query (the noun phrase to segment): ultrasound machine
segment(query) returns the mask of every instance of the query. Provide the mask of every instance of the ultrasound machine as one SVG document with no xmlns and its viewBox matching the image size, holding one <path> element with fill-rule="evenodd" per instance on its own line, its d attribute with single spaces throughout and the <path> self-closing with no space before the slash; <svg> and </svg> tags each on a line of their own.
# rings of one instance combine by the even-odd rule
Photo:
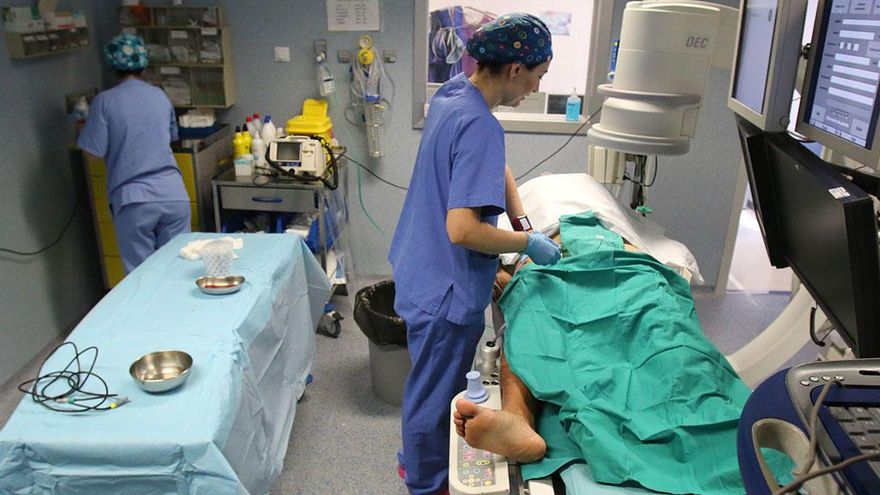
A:
<svg viewBox="0 0 880 495">
<path fill-rule="evenodd" d="M 748 494 L 808 493 L 813 494 L 880 494 L 880 258 L 878 254 L 877 197 L 880 192 L 880 135 L 877 131 L 880 81 L 880 1 L 820 0 L 803 14 L 806 1 L 742 0 L 737 54 L 732 75 L 729 107 L 734 110 L 755 209 L 770 261 L 776 268 L 790 267 L 855 359 L 827 360 L 799 365 L 774 374 L 758 386 L 746 404 L 738 431 L 738 452 L 741 471 Z M 797 464 L 788 483 L 778 481 L 771 473 L 764 455 L 770 450 L 784 452 Z M 800 29 L 786 29 L 786 21 L 797 25 L 799 16 L 814 25 L 809 43 L 802 49 Z M 800 56 L 806 57 L 802 84 L 796 84 Z M 796 121 L 791 125 L 792 103 L 798 104 Z M 819 341 L 816 329 L 810 326 L 815 341 Z"/>
</svg>

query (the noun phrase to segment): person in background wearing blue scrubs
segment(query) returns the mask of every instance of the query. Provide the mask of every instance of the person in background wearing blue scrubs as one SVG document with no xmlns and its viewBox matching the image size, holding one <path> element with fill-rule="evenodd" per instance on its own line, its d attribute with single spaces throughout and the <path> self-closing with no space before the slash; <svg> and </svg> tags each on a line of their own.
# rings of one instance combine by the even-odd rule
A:
<svg viewBox="0 0 880 495">
<path fill-rule="evenodd" d="M 405 321 L 412 368 L 405 385 L 402 408 L 402 449 L 398 456 L 400 471 L 411 494 L 430 495 L 447 493 L 450 400 L 467 385 L 464 375 L 471 367 L 484 326 L 484 312 L 490 302 L 500 253 L 525 252 L 537 264 L 553 264 L 560 259 L 560 248 L 544 234 L 496 229 L 497 216 L 506 212 L 515 226 L 524 214 L 512 173 L 506 165 L 504 131 L 491 112 L 497 105 L 516 106 L 529 94 L 536 91 L 552 59 L 551 36 L 543 21 L 528 14 L 507 14 L 479 29 L 467 42 L 468 53 L 478 61 L 478 69 L 471 77 L 461 73 L 444 84 L 431 100 L 411 181 L 389 254 L 396 292 L 394 309 Z"/>
<path fill-rule="evenodd" d="M 130 272 L 150 255 L 176 235 L 190 231 L 190 201 L 169 143 L 178 138 L 173 106 L 162 90 L 141 80 L 148 59 L 142 38 L 128 34 L 120 34 L 104 47 L 105 60 L 121 79 L 118 85 L 99 94 L 92 100 L 85 125 L 77 140 L 77 145 L 90 155 L 106 160 L 107 190 L 117 243 L 126 273 Z"/>
</svg>

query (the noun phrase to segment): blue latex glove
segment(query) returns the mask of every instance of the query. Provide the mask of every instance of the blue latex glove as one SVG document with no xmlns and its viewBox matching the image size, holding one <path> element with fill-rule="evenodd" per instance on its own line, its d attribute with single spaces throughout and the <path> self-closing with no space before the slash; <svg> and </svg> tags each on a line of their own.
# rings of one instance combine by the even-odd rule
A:
<svg viewBox="0 0 880 495">
<path fill-rule="evenodd" d="M 525 252 L 534 262 L 540 265 L 552 265 L 559 261 L 561 257 L 561 252 L 559 246 L 546 235 L 541 232 L 533 232 L 529 233 L 527 246 Z"/>
</svg>

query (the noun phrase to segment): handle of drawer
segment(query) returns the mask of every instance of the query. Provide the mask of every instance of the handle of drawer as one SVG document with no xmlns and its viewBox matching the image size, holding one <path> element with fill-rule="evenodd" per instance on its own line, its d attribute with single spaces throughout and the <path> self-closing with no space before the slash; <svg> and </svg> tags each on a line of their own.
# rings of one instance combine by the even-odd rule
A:
<svg viewBox="0 0 880 495">
<path fill-rule="evenodd" d="M 251 198 L 254 202 L 265 203 L 282 203 L 282 198 L 276 197 L 259 196 L 255 196 Z"/>
</svg>

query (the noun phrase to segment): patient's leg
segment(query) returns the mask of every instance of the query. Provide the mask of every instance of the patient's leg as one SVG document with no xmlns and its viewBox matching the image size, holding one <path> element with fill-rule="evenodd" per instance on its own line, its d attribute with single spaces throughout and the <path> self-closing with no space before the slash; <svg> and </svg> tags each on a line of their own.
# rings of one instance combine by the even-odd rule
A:
<svg viewBox="0 0 880 495">
<path fill-rule="evenodd" d="M 482 407 L 465 399 L 460 399 L 455 403 L 456 410 L 453 415 L 457 433 L 464 438 L 470 446 L 499 454 L 519 462 L 530 462 L 540 459 L 546 451 L 546 445 L 543 439 L 534 429 L 534 398 L 523 382 L 511 371 L 502 353 L 501 366 L 502 409 L 498 410 Z"/>
</svg>

